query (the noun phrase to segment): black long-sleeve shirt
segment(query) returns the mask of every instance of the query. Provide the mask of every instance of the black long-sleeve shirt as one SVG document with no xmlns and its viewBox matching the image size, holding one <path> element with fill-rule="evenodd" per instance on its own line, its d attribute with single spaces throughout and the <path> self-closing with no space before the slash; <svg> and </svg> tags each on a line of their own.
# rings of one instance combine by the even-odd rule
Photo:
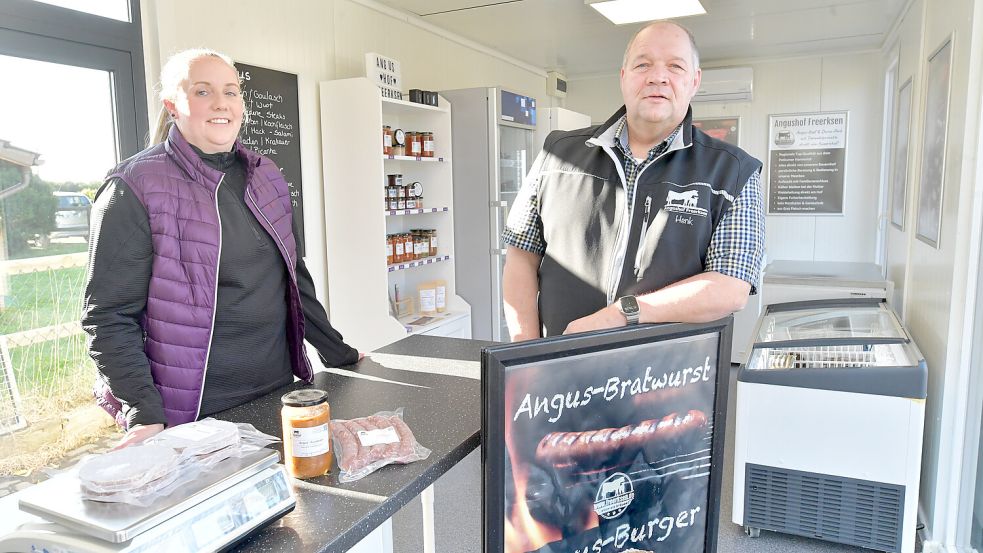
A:
<svg viewBox="0 0 983 553">
<path fill-rule="evenodd" d="M 215 321 L 200 412 L 204 416 L 248 401 L 293 381 L 286 337 L 288 272 L 274 240 L 261 226 L 245 204 L 245 172 L 234 153 L 205 154 L 197 152 L 208 165 L 226 174 L 217 192 L 222 234 Z M 91 356 L 116 397 L 124 404 L 124 413 L 130 425 L 166 422 L 160 396 L 153 384 L 143 345 L 143 332 L 139 322 L 146 305 L 153 255 L 147 212 L 123 180 L 112 179 L 99 191 L 93 210 L 93 234 L 83 324 L 91 336 Z M 306 338 L 317 350 L 325 366 L 341 366 L 357 362 L 357 351 L 345 344 L 341 335 L 331 326 L 324 309 L 316 297 L 313 282 L 302 259 L 298 258 L 296 269 L 306 326 Z"/>
</svg>

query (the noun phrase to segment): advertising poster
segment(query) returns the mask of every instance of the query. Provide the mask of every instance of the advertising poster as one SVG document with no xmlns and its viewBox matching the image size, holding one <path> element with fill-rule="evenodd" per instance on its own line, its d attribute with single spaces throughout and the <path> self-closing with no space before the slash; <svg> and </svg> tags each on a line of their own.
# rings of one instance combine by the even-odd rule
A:
<svg viewBox="0 0 983 553">
<path fill-rule="evenodd" d="M 717 139 L 739 147 L 739 141 L 740 117 L 723 117 L 721 118 L 702 118 L 693 120 L 693 126 L 701 130 L 710 136 Z"/>
<path fill-rule="evenodd" d="M 846 156 L 847 112 L 825 112 L 821 113 L 778 115 L 769 115 L 769 127 L 768 214 L 784 215 L 842 214 Z"/>
<path fill-rule="evenodd" d="M 937 248 L 939 247 L 943 194 L 949 94 L 949 84 L 951 61 L 951 41 L 947 41 L 929 59 L 922 154 L 921 173 L 916 224 L 916 237 Z"/>
<path fill-rule="evenodd" d="M 614 553 L 629 552 L 690 553 L 705 551 L 710 507 L 710 480 L 720 334 L 711 333 L 527 363 L 507 368 L 504 378 L 505 448 L 504 453 L 504 551 L 508 553 Z"/>
<path fill-rule="evenodd" d="M 891 221 L 900 231 L 904 229 L 906 206 L 907 174 L 908 161 L 910 114 L 912 94 L 912 80 L 908 79 L 901 88 L 898 94 L 897 114 L 894 141 L 893 164 L 891 187 Z"/>
</svg>

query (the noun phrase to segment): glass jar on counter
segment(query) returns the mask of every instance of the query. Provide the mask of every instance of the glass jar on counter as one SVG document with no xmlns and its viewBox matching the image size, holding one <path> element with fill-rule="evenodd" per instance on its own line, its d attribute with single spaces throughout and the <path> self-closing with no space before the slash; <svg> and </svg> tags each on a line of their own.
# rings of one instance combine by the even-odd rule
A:
<svg viewBox="0 0 983 553">
<path fill-rule="evenodd" d="M 327 392 L 317 389 L 300 389 L 281 396 L 282 407 L 281 417 L 283 436 L 284 463 L 289 474 L 296 478 L 311 478 L 323 475 L 330 471 L 333 458 L 330 449 L 330 407 L 327 401 Z"/>
<path fill-rule="evenodd" d="M 389 156 L 387 155 L 392 155 L 393 137 L 392 128 L 387 125 L 383 127 L 383 154 Z"/>
</svg>

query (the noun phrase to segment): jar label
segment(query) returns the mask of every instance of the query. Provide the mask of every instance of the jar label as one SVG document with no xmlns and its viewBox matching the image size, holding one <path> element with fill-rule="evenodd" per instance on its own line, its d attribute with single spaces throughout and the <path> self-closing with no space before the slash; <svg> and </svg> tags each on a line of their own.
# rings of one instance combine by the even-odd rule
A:
<svg viewBox="0 0 983 553">
<path fill-rule="evenodd" d="M 400 440 L 397 432 L 393 426 L 390 426 L 385 428 L 369 430 L 367 431 L 363 430 L 357 432 L 358 439 L 362 447 L 368 447 L 378 445 L 382 445 L 394 443 L 398 443 Z"/>
<path fill-rule="evenodd" d="M 436 291 L 436 299 L 435 303 L 437 309 L 442 311 L 446 305 L 446 290 L 445 286 L 437 286 Z"/>
<path fill-rule="evenodd" d="M 391 257 L 393 254 L 393 245 L 390 241 L 390 243 L 387 243 L 387 257 Z"/>
<path fill-rule="evenodd" d="M 432 234 L 430 238 L 430 249 L 435 250 L 436 250 L 437 246 L 437 238 L 435 234 Z"/>
<path fill-rule="evenodd" d="M 388 148 L 392 147 L 392 137 L 389 133 L 384 136 L 384 146 Z"/>
<path fill-rule="evenodd" d="M 430 152 L 434 151 L 434 141 L 430 140 L 428 140 L 424 142 L 424 150 Z"/>
<path fill-rule="evenodd" d="M 421 151 L 421 143 L 418 141 L 414 141 L 412 145 L 412 152 L 415 154 L 419 154 Z"/>
<path fill-rule="evenodd" d="M 396 256 L 401 257 L 403 256 L 405 252 L 404 248 L 404 244 L 402 240 L 401 240 L 396 243 L 396 249 L 395 247 L 396 255 Z"/>
<path fill-rule="evenodd" d="M 293 457 L 312 457 L 322 455 L 330 451 L 330 436 L 328 424 L 326 423 L 318 426 L 300 428 L 296 427 L 291 427 L 291 440 Z"/>
</svg>

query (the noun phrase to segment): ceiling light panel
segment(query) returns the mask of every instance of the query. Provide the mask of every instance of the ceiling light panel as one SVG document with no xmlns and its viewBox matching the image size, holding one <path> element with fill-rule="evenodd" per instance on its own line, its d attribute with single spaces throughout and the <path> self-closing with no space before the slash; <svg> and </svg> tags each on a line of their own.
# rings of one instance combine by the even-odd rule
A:
<svg viewBox="0 0 983 553">
<path fill-rule="evenodd" d="M 706 11 L 699 0 L 607 0 L 605 1 L 590 2 L 590 6 L 617 25 L 683 17 L 706 14 Z"/>
</svg>

